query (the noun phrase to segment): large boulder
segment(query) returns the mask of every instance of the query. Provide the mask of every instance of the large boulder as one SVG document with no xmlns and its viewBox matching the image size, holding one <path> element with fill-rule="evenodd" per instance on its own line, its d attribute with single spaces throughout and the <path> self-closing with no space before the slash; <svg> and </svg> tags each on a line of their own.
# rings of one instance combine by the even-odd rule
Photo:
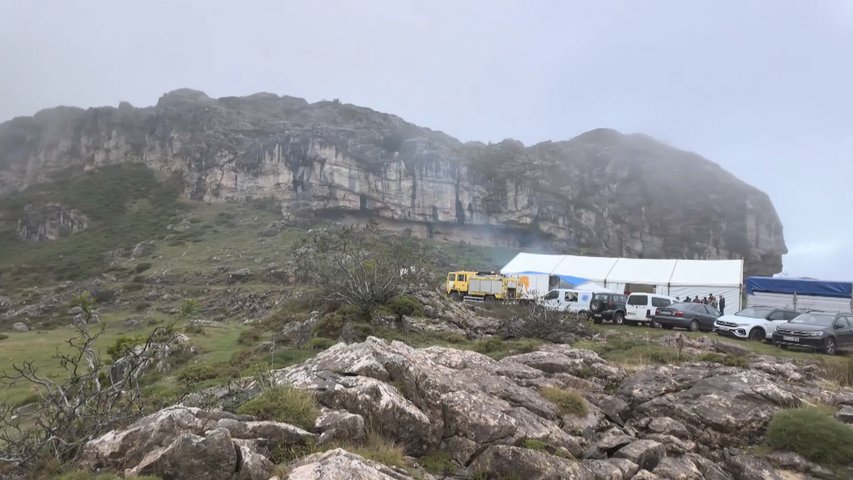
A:
<svg viewBox="0 0 853 480">
<path fill-rule="evenodd" d="M 667 454 L 663 445 L 652 440 L 643 439 L 645 440 L 637 440 L 619 449 L 615 454 L 616 457 L 627 459 L 645 469 L 652 471 Z"/>
<path fill-rule="evenodd" d="M 415 480 L 408 473 L 364 458 L 360 456 L 342 449 L 335 449 L 326 452 L 312 455 L 303 458 L 291 465 L 287 480 Z"/>
<path fill-rule="evenodd" d="M 517 478 L 549 480 L 571 479 L 576 480 L 595 480 L 595 474 L 587 467 L 579 463 L 543 452 L 525 448 L 502 445 L 494 445 L 489 447 L 472 462 L 469 468 L 475 475 L 479 473 L 486 473 L 488 478 Z"/>
<path fill-rule="evenodd" d="M 120 471 L 129 470 L 140 474 L 153 473 L 166 479 L 182 477 L 168 477 L 187 465 L 203 470 L 216 466 L 225 468 L 218 462 L 205 457 L 214 454 L 230 462 L 230 475 L 240 471 L 244 463 L 255 472 L 265 472 L 268 465 L 260 458 L 275 450 L 306 446 L 316 442 L 316 436 L 289 424 L 265 421 L 255 421 L 253 417 L 236 415 L 219 411 L 210 411 L 177 405 L 160 411 L 139 420 L 125 429 L 112 431 L 88 442 L 83 446 L 78 456 L 80 465 L 91 470 L 110 469 Z M 255 453 L 248 456 L 242 453 L 241 447 L 249 448 Z M 193 456 L 182 461 L 195 463 L 181 463 L 184 456 Z M 226 450 L 231 451 L 227 456 L 221 453 Z M 226 443 L 230 445 L 228 449 L 222 446 Z M 219 432 L 214 436 L 209 432 Z M 251 471 L 244 474 L 251 476 Z"/>
<path fill-rule="evenodd" d="M 164 480 L 231 480 L 238 468 L 238 457 L 228 431 L 224 429 L 216 429 L 209 432 L 203 437 L 191 434 L 182 434 L 166 447 L 156 448 L 148 452 L 138 465 L 127 472 L 127 476 L 154 475 Z"/>
</svg>

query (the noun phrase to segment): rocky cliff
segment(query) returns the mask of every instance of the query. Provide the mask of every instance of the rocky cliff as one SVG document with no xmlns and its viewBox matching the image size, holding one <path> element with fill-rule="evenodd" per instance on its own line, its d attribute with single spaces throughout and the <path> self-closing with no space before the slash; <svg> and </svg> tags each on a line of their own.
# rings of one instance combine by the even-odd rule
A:
<svg viewBox="0 0 853 480">
<path fill-rule="evenodd" d="M 59 172 L 90 169 L 121 162 L 141 162 L 163 173 L 181 172 L 190 198 L 215 202 L 267 197 L 279 201 L 286 216 L 306 211 L 338 216 L 342 220 L 374 215 L 388 225 L 444 240 L 520 247 L 541 246 L 588 254 L 657 258 L 745 258 L 747 274 L 772 274 L 781 270 L 781 257 L 786 251 L 780 222 L 769 197 L 700 156 L 673 148 L 642 135 L 626 135 L 610 130 L 594 130 L 564 142 L 546 142 L 528 147 L 510 139 L 497 144 L 463 143 L 442 133 L 412 125 L 395 116 L 360 107 L 325 101 L 311 104 L 301 99 L 270 94 L 212 99 L 198 91 L 180 90 L 165 94 L 154 107 L 136 108 L 123 102 L 118 108 L 56 108 L 0 124 L 0 195 L 41 182 L 56 180 Z"/>
</svg>

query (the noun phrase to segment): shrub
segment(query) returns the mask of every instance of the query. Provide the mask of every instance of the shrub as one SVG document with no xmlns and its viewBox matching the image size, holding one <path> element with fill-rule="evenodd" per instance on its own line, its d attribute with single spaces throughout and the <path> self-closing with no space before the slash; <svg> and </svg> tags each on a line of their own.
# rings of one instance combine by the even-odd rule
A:
<svg viewBox="0 0 853 480">
<path fill-rule="evenodd" d="M 314 397 L 309 393 L 290 386 L 280 386 L 265 391 L 242 405 L 237 409 L 237 413 L 252 415 L 262 420 L 273 420 L 288 423 L 307 430 L 313 429 L 315 421 L 319 413 L 317 403 Z"/>
<path fill-rule="evenodd" d="M 329 338 L 339 338 L 341 335 L 345 321 L 344 317 L 336 312 L 335 314 L 324 316 L 319 320 L 314 329 L 314 336 Z"/>
<path fill-rule="evenodd" d="M 148 262 L 143 262 L 138 264 L 137 264 L 134 269 L 136 273 L 141 273 L 146 271 L 152 267 L 152 264 Z"/>
<path fill-rule="evenodd" d="M 321 337 L 316 337 L 309 340 L 306 346 L 309 350 L 324 350 L 329 348 L 337 343 L 337 341 L 329 338 Z"/>
<path fill-rule="evenodd" d="M 727 355 L 716 353 L 709 353 L 702 354 L 699 358 L 700 361 L 716 363 L 733 367 L 748 368 L 748 361 L 744 356 L 736 355 Z"/>
<path fill-rule="evenodd" d="M 767 431 L 767 442 L 773 449 L 795 451 L 811 461 L 827 465 L 836 465 L 840 466 L 853 464 L 853 429 L 816 408 L 785 409 L 776 414 L 768 426 Z"/>
<path fill-rule="evenodd" d="M 585 400 L 577 393 L 553 387 L 542 387 L 539 392 L 541 396 L 554 404 L 558 409 L 561 415 L 567 415 L 586 416 L 588 412 L 587 406 Z"/>
<path fill-rule="evenodd" d="M 386 439 L 375 433 L 370 433 L 364 446 L 352 449 L 353 453 L 360 455 L 365 458 L 376 461 L 385 465 L 401 468 L 405 468 L 406 466 L 403 449 L 398 445 L 391 441 Z"/>
<path fill-rule="evenodd" d="M 114 362 L 125 356 L 136 346 L 141 344 L 144 340 L 142 337 L 138 337 L 120 336 L 106 351 L 113 361 Z"/>
<path fill-rule="evenodd" d="M 850 354 L 843 358 L 834 357 L 821 359 L 821 361 L 825 377 L 830 380 L 844 386 L 853 386 L 853 354 Z"/>
<path fill-rule="evenodd" d="M 219 377 L 221 373 L 221 369 L 213 365 L 205 363 L 190 364 L 184 368 L 178 373 L 177 378 L 178 380 L 188 386 L 197 383 Z"/>
<path fill-rule="evenodd" d="M 257 344 L 260 340 L 261 336 L 259 332 L 253 329 L 251 329 L 242 331 L 238 337 L 237 344 L 249 346 Z"/>
<path fill-rule="evenodd" d="M 399 295 L 391 299 L 387 304 L 386 304 L 390 311 L 397 316 L 398 320 L 401 320 L 403 316 L 415 316 L 422 317 L 424 313 L 422 304 L 418 300 L 411 296 L 405 295 Z"/>
<path fill-rule="evenodd" d="M 0 340 L 4 340 L 9 338 L 10 337 L 6 334 L 0 334 Z"/>
<path fill-rule="evenodd" d="M 449 453 L 445 451 L 435 451 L 423 456 L 419 461 L 420 465 L 428 472 L 434 475 L 449 475 L 453 474 L 455 470 L 455 466 Z"/>
<path fill-rule="evenodd" d="M 527 449 L 546 452 L 550 451 L 548 444 L 543 441 L 539 439 L 525 438 L 520 442 L 520 446 Z"/>
<path fill-rule="evenodd" d="M 115 292 L 110 289 L 94 289 L 91 293 L 92 299 L 97 303 L 104 303 L 109 302 L 113 300 L 115 296 Z"/>
<path fill-rule="evenodd" d="M 191 324 L 184 327 L 184 332 L 188 334 L 199 335 L 205 335 L 206 333 L 205 329 L 201 325 L 195 324 Z"/>
<path fill-rule="evenodd" d="M 503 340 L 493 336 L 492 338 L 480 340 L 474 343 L 473 350 L 486 355 L 494 359 L 500 359 L 511 355 L 523 353 L 528 353 L 537 349 L 543 343 L 539 340 L 533 339 Z"/>
</svg>

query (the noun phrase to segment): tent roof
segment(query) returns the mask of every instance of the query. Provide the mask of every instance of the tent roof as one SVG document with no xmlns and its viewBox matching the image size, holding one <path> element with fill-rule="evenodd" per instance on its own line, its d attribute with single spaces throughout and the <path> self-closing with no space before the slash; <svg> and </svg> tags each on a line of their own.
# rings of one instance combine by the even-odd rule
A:
<svg viewBox="0 0 853 480">
<path fill-rule="evenodd" d="M 807 295 L 841 298 L 849 298 L 853 297 L 853 284 L 849 282 L 826 281 L 799 279 L 778 278 L 766 277 L 748 277 L 746 280 L 745 289 L 747 294 L 751 294 L 757 291 L 773 293 Z"/>
<path fill-rule="evenodd" d="M 634 283 L 679 286 L 721 286 L 738 287 L 742 284 L 743 260 L 705 260 L 639 259 L 520 253 L 501 270 L 502 273 L 539 273 L 555 275 L 569 279 L 574 283 L 585 281 L 601 283 Z"/>
<path fill-rule="evenodd" d="M 738 286 L 742 284 L 743 274 L 743 260 L 677 260 L 669 284 L 675 286 Z"/>
</svg>

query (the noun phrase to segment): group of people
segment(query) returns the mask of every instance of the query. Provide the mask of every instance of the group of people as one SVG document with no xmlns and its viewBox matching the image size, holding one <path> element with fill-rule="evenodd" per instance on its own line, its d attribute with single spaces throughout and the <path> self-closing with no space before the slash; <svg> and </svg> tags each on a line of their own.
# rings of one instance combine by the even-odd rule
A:
<svg viewBox="0 0 853 480">
<path fill-rule="evenodd" d="M 689 296 L 685 296 L 684 302 L 700 303 L 709 305 L 720 311 L 720 313 L 724 313 L 725 305 L 726 304 L 725 297 L 720 293 L 719 298 L 715 297 L 712 293 L 707 296 L 700 299 L 697 294 L 691 301 Z M 679 297 L 676 297 L 676 301 L 681 301 Z"/>
</svg>

